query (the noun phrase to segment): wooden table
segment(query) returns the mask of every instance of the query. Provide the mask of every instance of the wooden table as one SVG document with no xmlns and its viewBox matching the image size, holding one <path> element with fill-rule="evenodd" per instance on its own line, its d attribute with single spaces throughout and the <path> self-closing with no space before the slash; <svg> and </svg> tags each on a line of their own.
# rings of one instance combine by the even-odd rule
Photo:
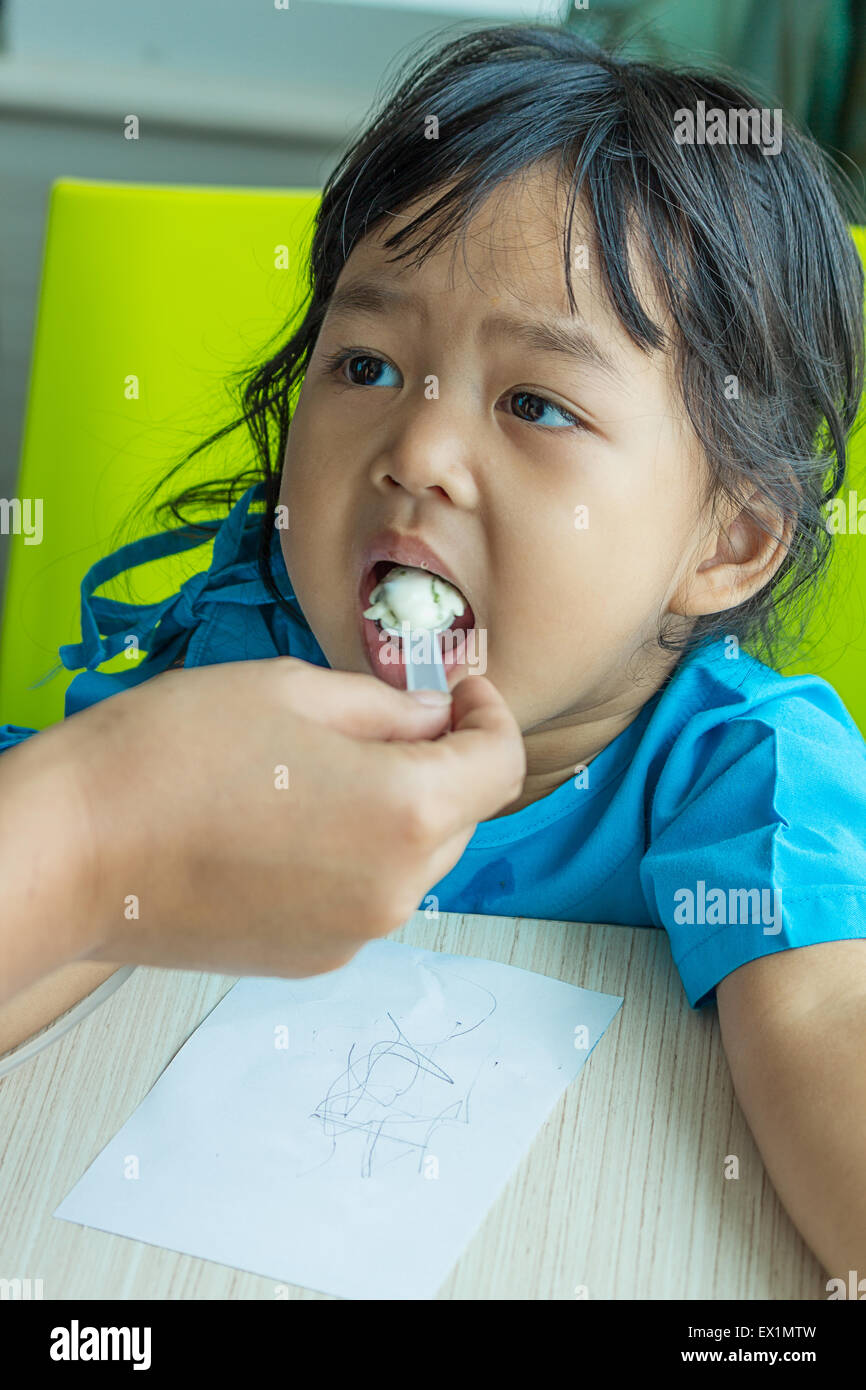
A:
<svg viewBox="0 0 866 1390">
<path fill-rule="evenodd" d="M 663 930 L 450 914 L 429 920 L 420 912 L 391 937 L 413 945 L 496 960 L 625 998 L 617 1016 L 551 1115 L 437 1295 L 446 1299 L 826 1299 L 826 1274 L 800 1237 L 777 1198 L 732 1089 L 715 1008 L 690 1010 Z M 50 1214 L 149 1091 L 181 1046 L 235 981 L 231 977 L 139 967 L 92 1015 L 0 1082 L 0 1278 L 42 1278 L 45 1299 L 273 1299 L 275 1281 L 58 1219 Z M 739 1178 L 724 1178 L 726 1155 L 739 1157 Z M 308 1289 L 291 1289 L 297 1299 L 324 1297 Z"/>
</svg>

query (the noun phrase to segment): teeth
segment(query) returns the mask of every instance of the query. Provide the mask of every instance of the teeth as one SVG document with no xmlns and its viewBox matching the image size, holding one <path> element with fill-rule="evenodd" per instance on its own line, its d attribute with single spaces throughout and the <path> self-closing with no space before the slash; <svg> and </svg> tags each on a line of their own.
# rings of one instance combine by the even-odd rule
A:
<svg viewBox="0 0 866 1390">
<path fill-rule="evenodd" d="M 370 607 L 364 612 L 364 616 L 378 621 L 385 631 L 399 634 L 402 630 L 402 624 L 408 622 L 411 630 L 445 631 L 465 610 L 465 602 L 456 587 L 434 573 L 417 567 L 394 566 L 370 594 Z"/>
</svg>

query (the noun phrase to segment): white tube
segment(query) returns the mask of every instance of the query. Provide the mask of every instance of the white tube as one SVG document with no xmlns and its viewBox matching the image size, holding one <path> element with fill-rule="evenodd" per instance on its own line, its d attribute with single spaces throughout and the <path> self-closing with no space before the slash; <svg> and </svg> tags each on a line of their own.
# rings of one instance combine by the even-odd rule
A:
<svg viewBox="0 0 866 1390">
<path fill-rule="evenodd" d="M 131 965 L 121 967 L 45 1029 L 0 1058 L 0 1079 L 63 1035 L 92 1012 L 127 979 L 136 967 Z"/>
</svg>

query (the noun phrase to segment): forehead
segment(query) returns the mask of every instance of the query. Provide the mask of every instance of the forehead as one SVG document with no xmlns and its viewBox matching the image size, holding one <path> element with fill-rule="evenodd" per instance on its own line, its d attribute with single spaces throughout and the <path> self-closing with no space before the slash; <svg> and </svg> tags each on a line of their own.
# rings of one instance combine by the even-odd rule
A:
<svg viewBox="0 0 866 1390">
<path fill-rule="evenodd" d="M 647 355 L 629 338 L 608 298 L 590 211 L 583 199 L 576 199 L 566 245 L 567 190 L 550 166 L 533 166 L 496 187 L 464 227 L 456 230 L 420 264 L 412 253 L 402 260 L 393 259 L 399 247 L 386 248 L 383 243 L 436 204 L 446 190 L 441 188 L 384 218 L 353 250 L 337 282 L 340 287 L 373 273 L 384 285 L 412 291 L 430 305 L 430 311 L 471 318 L 487 312 L 491 302 L 531 320 L 583 319 L 625 360 L 634 355 L 645 363 Z M 628 237 L 629 270 L 635 292 L 650 317 L 665 325 L 665 315 L 636 236 Z M 575 308 L 569 302 L 565 271 L 567 257 Z M 413 244 L 430 230 L 430 221 L 410 237 Z"/>
</svg>

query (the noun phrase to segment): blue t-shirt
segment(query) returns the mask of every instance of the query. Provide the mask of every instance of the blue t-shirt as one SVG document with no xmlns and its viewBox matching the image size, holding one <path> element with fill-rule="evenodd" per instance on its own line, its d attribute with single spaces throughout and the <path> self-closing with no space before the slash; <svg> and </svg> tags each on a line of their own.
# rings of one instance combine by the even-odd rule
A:
<svg viewBox="0 0 866 1390">
<path fill-rule="evenodd" d="M 480 823 L 456 866 L 426 893 L 418 908 L 664 928 L 692 1008 L 712 1000 L 717 982 L 741 964 L 769 953 L 812 943 L 866 936 L 866 744 L 840 698 L 826 681 L 814 676 L 783 677 L 745 652 L 730 660 L 722 639 L 687 656 L 629 726 L 568 782 L 518 812 Z M 59 648 L 63 667 L 79 671 L 66 692 L 67 716 L 167 668 L 186 647 L 185 666 L 289 655 L 328 667 L 291 589 L 275 528 L 272 535 L 271 574 L 291 608 L 284 612 L 262 582 L 255 563 L 262 516 L 249 505 L 263 501 L 261 484 L 250 488 L 216 528 L 212 563 L 160 604 L 136 605 L 93 596 L 95 588 L 134 565 L 202 543 L 185 529 L 144 538 L 94 564 L 82 583 L 82 643 Z M 149 654 L 140 664 L 116 675 L 95 669 L 123 648 L 132 633 Z M 35 732 L 8 724 L 0 729 L 0 751 Z"/>
</svg>

